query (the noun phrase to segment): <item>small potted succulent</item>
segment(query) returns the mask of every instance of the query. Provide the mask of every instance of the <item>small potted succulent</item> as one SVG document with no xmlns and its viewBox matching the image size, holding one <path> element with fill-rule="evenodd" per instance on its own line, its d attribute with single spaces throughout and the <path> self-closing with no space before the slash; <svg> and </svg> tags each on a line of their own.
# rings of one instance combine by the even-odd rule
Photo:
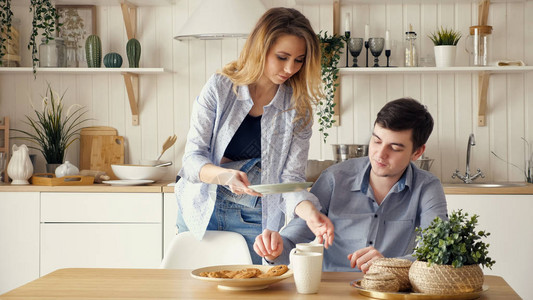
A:
<svg viewBox="0 0 533 300">
<path fill-rule="evenodd" d="M 437 67 L 451 67 L 455 65 L 456 48 L 457 44 L 462 36 L 460 32 L 454 30 L 441 27 L 440 29 L 433 33 L 428 36 L 434 44 L 435 60 Z"/>
<path fill-rule="evenodd" d="M 483 283 L 483 273 L 480 266 L 491 268 L 495 262 L 488 255 L 488 245 L 480 239 L 487 237 L 491 234 L 484 231 L 475 231 L 478 215 L 468 218 L 468 214 L 459 210 L 452 212 L 448 220 L 443 220 L 437 216 L 426 229 L 417 228 L 417 232 L 422 234 L 416 238 L 418 242 L 414 256 L 418 259 L 412 265 L 409 271 L 409 279 L 414 291 L 429 294 L 457 294 L 481 291 Z"/>
</svg>

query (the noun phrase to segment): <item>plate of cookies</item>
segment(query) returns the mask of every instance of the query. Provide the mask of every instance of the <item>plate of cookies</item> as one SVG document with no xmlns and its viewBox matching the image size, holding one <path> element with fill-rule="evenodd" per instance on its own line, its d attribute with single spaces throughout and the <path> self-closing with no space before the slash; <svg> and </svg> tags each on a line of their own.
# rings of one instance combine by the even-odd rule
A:
<svg viewBox="0 0 533 300">
<path fill-rule="evenodd" d="M 205 281 L 216 283 L 219 289 L 232 290 L 257 290 L 266 288 L 272 284 L 293 276 L 293 272 L 285 265 L 270 266 L 256 265 L 224 265 L 220 266 L 215 266 L 199 268 L 191 271 L 191 276 L 194 278 Z"/>
</svg>

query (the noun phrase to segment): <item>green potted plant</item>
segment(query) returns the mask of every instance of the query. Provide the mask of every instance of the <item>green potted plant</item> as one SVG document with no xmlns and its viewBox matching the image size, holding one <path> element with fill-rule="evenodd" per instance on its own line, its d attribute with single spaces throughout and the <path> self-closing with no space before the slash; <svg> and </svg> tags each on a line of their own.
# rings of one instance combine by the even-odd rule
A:
<svg viewBox="0 0 533 300">
<path fill-rule="evenodd" d="M 426 229 L 417 228 L 417 232 L 421 234 L 417 238 L 418 244 L 415 249 L 414 255 L 417 259 L 412 265 L 409 271 L 409 279 L 414 291 L 429 294 L 456 294 L 481 291 L 483 282 L 483 273 L 479 265 L 491 268 L 495 262 L 488 255 L 488 245 L 480 239 L 487 237 L 491 234 L 483 231 L 475 231 L 478 215 L 468 218 L 468 214 L 459 210 L 452 212 L 448 220 L 443 220 L 437 216 Z"/>
<path fill-rule="evenodd" d="M 7 48 L 8 40 L 12 38 L 10 32 L 11 32 L 12 20 L 13 15 L 10 4 L 11 0 L 0 0 L 0 59 L 0 66 L 3 64 L 2 59 L 7 53 Z"/>
<path fill-rule="evenodd" d="M 39 43 L 36 38 L 42 30 L 43 42 L 47 44 L 50 40 L 54 40 L 56 36 L 56 30 L 59 31 L 62 24 L 57 21 L 59 17 L 56 9 L 51 0 L 30 0 L 30 13 L 31 11 L 33 16 L 32 23 L 32 29 L 28 45 L 28 49 L 31 50 L 33 71 L 35 75 L 37 64 L 39 62 L 38 53 L 38 49 Z"/>
<path fill-rule="evenodd" d="M 33 119 L 26 115 L 26 119 L 23 123 L 29 125 L 31 130 L 11 129 L 23 134 L 23 137 L 17 137 L 37 145 L 37 147 L 29 146 L 29 148 L 36 149 L 42 153 L 47 163 L 56 167 L 63 162 L 65 153 L 68 148 L 78 137 L 81 124 L 89 120 L 82 117 L 88 112 L 83 107 L 76 104 L 72 105 L 64 112 L 63 99 L 64 93 L 59 98 L 48 83 L 46 95 L 42 100 L 42 109 L 38 110 L 32 105 L 37 118 Z M 53 168 L 47 168 L 47 172 L 53 173 Z"/>
<path fill-rule="evenodd" d="M 322 33 L 322 30 L 318 35 L 321 51 L 321 74 L 324 87 L 324 92 L 325 98 L 319 101 L 316 106 L 319 126 L 319 131 L 323 133 L 323 141 L 325 143 L 328 136 L 327 129 L 331 128 L 335 121 L 333 117 L 335 104 L 334 99 L 336 90 L 339 84 L 337 82 L 339 70 L 337 66 L 344 47 L 344 37 L 336 34 L 330 36 L 326 31 Z"/>
<path fill-rule="evenodd" d="M 461 37 L 461 33 L 452 29 L 449 29 L 441 27 L 440 29 L 432 33 L 428 36 L 434 44 L 435 62 L 437 67 L 451 67 L 455 65 L 456 47 Z"/>
</svg>

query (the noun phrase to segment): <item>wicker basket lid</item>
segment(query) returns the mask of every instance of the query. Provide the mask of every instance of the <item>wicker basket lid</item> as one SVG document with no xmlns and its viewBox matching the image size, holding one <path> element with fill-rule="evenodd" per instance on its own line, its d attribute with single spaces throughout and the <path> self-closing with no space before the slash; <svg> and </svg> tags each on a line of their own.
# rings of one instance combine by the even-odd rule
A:
<svg viewBox="0 0 533 300">
<path fill-rule="evenodd" d="M 364 275 L 364 279 L 375 281 L 373 280 L 380 281 L 395 280 L 396 278 L 397 277 L 393 274 L 389 272 L 378 272 L 380 273 L 374 272 L 368 272 Z"/>
<path fill-rule="evenodd" d="M 374 266 L 390 267 L 401 268 L 408 268 L 410 267 L 412 263 L 411 261 L 406 259 L 392 258 L 381 258 L 373 261 L 372 264 Z"/>
</svg>

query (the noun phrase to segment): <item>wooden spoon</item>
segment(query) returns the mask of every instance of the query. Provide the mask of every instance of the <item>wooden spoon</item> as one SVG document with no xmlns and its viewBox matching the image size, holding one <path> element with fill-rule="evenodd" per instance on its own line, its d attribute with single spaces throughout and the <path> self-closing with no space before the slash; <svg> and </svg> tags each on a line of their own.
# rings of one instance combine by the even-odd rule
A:
<svg viewBox="0 0 533 300">
<path fill-rule="evenodd" d="M 178 137 L 174 134 L 173 136 L 169 136 L 165 141 L 163 144 L 161 153 L 157 159 L 158 160 L 160 159 L 164 152 L 168 149 L 176 142 L 177 138 Z"/>
</svg>

